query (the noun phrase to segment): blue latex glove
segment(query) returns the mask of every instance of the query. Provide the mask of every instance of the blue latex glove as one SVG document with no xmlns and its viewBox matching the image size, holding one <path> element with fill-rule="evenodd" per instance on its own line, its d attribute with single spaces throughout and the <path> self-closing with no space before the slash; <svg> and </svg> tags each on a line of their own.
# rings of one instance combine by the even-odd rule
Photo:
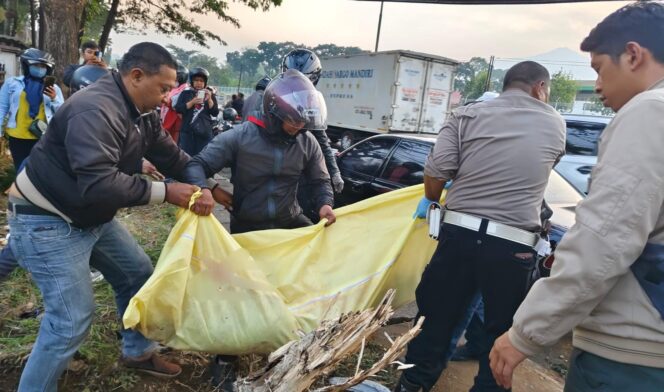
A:
<svg viewBox="0 0 664 392">
<path fill-rule="evenodd" d="M 431 204 L 435 202 L 437 202 L 424 197 L 420 200 L 420 201 L 414 214 L 413 215 L 413 219 L 418 218 L 424 219 Z"/>
</svg>

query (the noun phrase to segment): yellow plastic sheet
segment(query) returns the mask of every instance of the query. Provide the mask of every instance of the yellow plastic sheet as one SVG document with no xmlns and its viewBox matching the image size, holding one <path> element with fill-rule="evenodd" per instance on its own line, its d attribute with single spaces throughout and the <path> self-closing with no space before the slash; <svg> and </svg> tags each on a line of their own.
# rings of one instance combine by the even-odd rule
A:
<svg viewBox="0 0 664 392">
<path fill-rule="evenodd" d="M 392 192 L 335 210 L 338 222 L 328 227 L 322 222 L 314 226 L 291 230 L 272 230 L 230 235 L 213 216 L 201 217 L 183 209 L 163 249 L 154 273 L 139 292 L 132 298 L 123 318 L 125 327 L 136 329 L 149 338 L 178 349 L 230 354 L 271 351 L 297 337 L 297 331 L 308 332 L 317 327 L 323 318 L 330 319 L 347 312 L 366 309 L 375 306 L 389 288 L 397 288 L 393 305 L 398 306 L 414 300 L 414 293 L 422 272 L 437 244 L 427 236 L 428 226 L 424 220 L 413 220 L 412 215 L 424 191 L 420 185 Z"/>
</svg>

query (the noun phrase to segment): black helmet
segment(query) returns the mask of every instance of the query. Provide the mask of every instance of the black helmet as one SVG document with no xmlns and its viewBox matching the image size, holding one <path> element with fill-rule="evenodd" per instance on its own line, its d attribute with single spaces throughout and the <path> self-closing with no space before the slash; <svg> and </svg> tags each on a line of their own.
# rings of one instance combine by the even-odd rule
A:
<svg viewBox="0 0 664 392">
<path fill-rule="evenodd" d="M 276 77 L 270 82 L 265 91 L 263 101 L 263 111 L 266 115 L 265 119 L 267 124 L 274 130 L 279 121 L 299 125 L 308 130 L 326 130 L 327 111 L 324 99 L 322 95 L 305 75 L 298 71 L 290 69 Z"/>
<path fill-rule="evenodd" d="M 177 63 L 177 71 L 176 69 L 177 75 L 177 82 L 180 86 L 181 85 L 187 82 L 189 74 L 189 72 L 188 68 L 183 65 L 179 60 Z"/>
<path fill-rule="evenodd" d="M 209 73 L 205 68 L 199 67 L 193 67 L 189 72 L 189 83 L 192 84 L 194 76 L 200 76 L 204 78 L 204 82 L 206 87 L 207 87 L 209 77 Z"/>
<path fill-rule="evenodd" d="M 267 86 L 272 79 L 268 76 L 266 76 L 257 82 L 255 89 L 257 91 L 261 90 L 265 90 Z"/>
<path fill-rule="evenodd" d="M 322 69 L 321 62 L 315 53 L 307 49 L 295 49 L 287 54 L 284 58 L 282 64 L 282 73 L 289 69 L 295 69 L 306 75 L 315 86 L 318 82 Z"/>
<path fill-rule="evenodd" d="M 238 115 L 237 111 L 233 108 L 227 108 L 223 110 L 222 116 L 223 120 L 230 121 L 232 121 L 231 122 L 236 120 Z"/>
<path fill-rule="evenodd" d="M 51 75 L 53 73 L 54 63 L 54 59 L 52 55 L 47 52 L 34 48 L 27 48 L 20 56 L 20 60 L 22 69 L 24 76 L 29 76 L 29 66 L 36 64 L 42 64 L 46 66 L 47 70 L 47 75 Z"/>
<path fill-rule="evenodd" d="M 100 78 L 110 72 L 106 69 L 102 67 L 95 65 L 83 65 L 76 70 L 73 74 L 71 79 L 70 86 L 71 94 L 86 87 L 92 84 Z"/>
</svg>

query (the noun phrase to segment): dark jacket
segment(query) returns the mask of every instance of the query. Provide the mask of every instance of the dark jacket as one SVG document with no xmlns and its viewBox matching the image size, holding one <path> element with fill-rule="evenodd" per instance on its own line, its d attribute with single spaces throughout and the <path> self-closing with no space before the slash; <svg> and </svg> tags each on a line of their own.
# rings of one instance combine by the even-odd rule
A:
<svg viewBox="0 0 664 392">
<path fill-rule="evenodd" d="M 233 218 L 245 225 L 281 227 L 281 223 L 288 222 L 302 213 L 296 197 L 300 176 L 306 176 L 314 189 L 312 196 L 318 209 L 324 205 L 333 205 L 333 194 L 328 173 L 326 169 L 321 150 L 313 136 L 309 132 L 302 133 L 294 138 L 285 138 L 251 122 L 244 122 L 227 131 L 216 136 L 200 154 L 193 158 L 187 166 L 184 173 L 185 181 L 204 188 L 208 187 L 206 179 L 227 166 L 233 170 L 232 181 L 234 186 L 233 201 Z"/>
<path fill-rule="evenodd" d="M 262 117 L 262 113 L 263 111 L 262 106 L 263 102 L 264 90 L 257 90 L 244 101 L 243 105 L 242 112 L 238 113 L 242 116 L 242 121 L 247 121 L 249 116 Z"/>
<path fill-rule="evenodd" d="M 119 208 L 148 204 L 153 194 L 151 181 L 132 175 L 139 172 L 142 157 L 148 158 L 167 177 L 177 177 L 189 160 L 188 156 L 177 147 L 170 136 L 161 129 L 158 113 L 154 112 L 141 115 L 129 97 L 119 74 L 114 72 L 103 77 L 89 87 L 73 95 L 56 113 L 45 134 L 33 149 L 25 169 L 28 177 L 39 193 L 58 209 L 72 220 L 75 226 L 86 227 L 102 224 L 111 220 Z M 23 194 L 30 201 L 30 195 Z"/>
<path fill-rule="evenodd" d="M 187 103 L 194 99 L 197 92 L 193 89 L 186 89 L 180 95 L 174 108 L 177 112 L 182 114 L 182 126 L 180 130 L 181 133 L 192 133 L 191 126 L 192 120 L 197 109 L 194 107 L 187 109 Z M 219 110 L 215 95 L 211 93 L 214 104 L 211 108 L 208 106 L 206 101 L 203 105 L 202 112 L 198 115 L 205 115 L 210 117 L 210 118 L 218 116 Z M 210 137 L 213 135 L 212 128 L 210 128 Z"/>
<path fill-rule="evenodd" d="M 64 84 L 68 87 L 70 87 L 72 77 L 75 71 L 82 66 L 84 65 L 82 64 L 70 64 L 64 69 L 63 80 Z"/>
<path fill-rule="evenodd" d="M 231 102 L 231 107 L 235 109 L 238 114 L 242 114 L 243 112 L 244 103 L 244 99 L 237 97 L 239 98 L 237 98 Z"/>
<path fill-rule="evenodd" d="M 314 136 L 320 146 L 324 156 L 326 166 L 330 175 L 330 177 L 340 172 L 337 163 L 335 154 L 330 145 L 330 140 L 324 130 L 310 130 L 309 132 Z"/>
</svg>

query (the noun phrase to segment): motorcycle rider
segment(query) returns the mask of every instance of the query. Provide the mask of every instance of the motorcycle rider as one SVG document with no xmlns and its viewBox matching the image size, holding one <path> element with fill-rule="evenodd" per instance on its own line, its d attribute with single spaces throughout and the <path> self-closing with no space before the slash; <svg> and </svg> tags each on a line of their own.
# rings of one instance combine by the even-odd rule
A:
<svg viewBox="0 0 664 392">
<path fill-rule="evenodd" d="M 255 88 L 255 92 L 245 100 L 243 107 L 242 114 L 242 121 L 248 121 L 248 117 L 252 115 L 256 117 L 260 117 L 260 113 L 262 113 L 262 101 L 265 89 L 271 80 L 270 76 L 265 76 L 257 82 Z"/>
<path fill-rule="evenodd" d="M 282 73 L 289 69 L 295 69 L 301 72 L 308 77 L 316 87 L 322 71 L 321 63 L 317 55 L 313 52 L 307 49 L 295 49 L 288 53 L 284 58 L 282 62 Z M 320 146 L 324 156 L 327 169 L 331 177 L 333 188 L 336 193 L 340 193 L 343 191 L 344 183 L 339 170 L 334 152 L 330 145 L 330 141 L 324 129 L 313 129 L 309 130 L 316 139 Z M 298 201 L 306 214 L 314 223 L 318 221 L 317 213 L 313 207 L 311 196 L 311 188 L 309 184 L 301 182 L 298 191 Z"/>
<path fill-rule="evenodd" d="M 313 223 L 302 212 L 296 197 L 298 185 L 302 177 L 306 177 L 311 187 L 310 194 L 320 219 L 327 219 L 327 225 L 334 224 L 336 217 L 332 209 L 333 193 L 321 149 L 313 136 L 307 131 L 313 129 L 325 129 L 326 109 L 322 96 L 305 76 L 296 70 L 288 70 L 275 78 L 266 88 L 263 100 L 263 119 L 250 116 L 248 121 L 216 136 L 204 150 L 190 161 L 183 172 L 185 180 L 201 187 L 203 204 L 208 203 L 211 198 L 223 205 L 223 193 L 217 185 L 210 189 L 206 179 L 226 167 L 233 168 L 232 182 L 234 187 L 232 199 L 231 232 L 235 233 L 271 229 L 287 229 L 308 226 Z M 220 385 L 222 391 L 231 391 L 235 375 L 236 357 L 227 355 L 217 355 L 211 365 L 214 386 Z"/>
</svg>

